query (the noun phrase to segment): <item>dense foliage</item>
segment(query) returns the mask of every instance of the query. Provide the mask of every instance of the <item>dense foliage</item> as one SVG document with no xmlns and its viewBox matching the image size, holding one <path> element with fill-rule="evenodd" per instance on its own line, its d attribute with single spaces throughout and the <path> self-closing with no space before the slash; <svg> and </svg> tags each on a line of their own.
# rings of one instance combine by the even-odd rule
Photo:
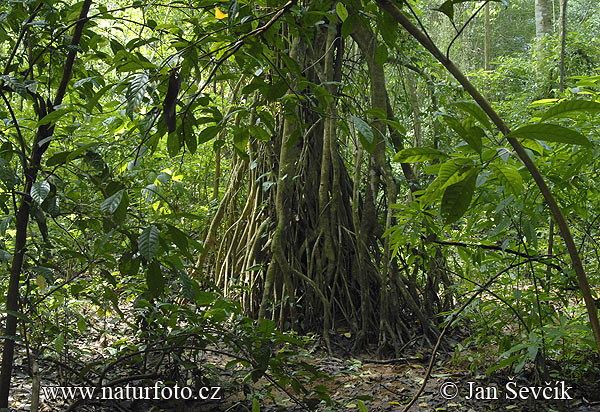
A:
<svg viewBox="0 0 600 412">
<path fill-rule="evenodd" d="M 473 373 L 534 368 L 543 376 L 560 376 L 575 380 L 598 371 L 599 336 L 594 335 L 600 267 L 598 252 L 598 145 L 600 12 L 586 0 L 570 2 L 563 52 L 558 17 L 553 22 L 555 34 L 537 39 L 531 1 L 489 1 L 491 30 L 486 37 L 481 13 L 486 2 L 447 0 L 433 8 L 429 2 L 347 1 L 198 1 L 184 2 L 27 0 L 0 4 L 0 261 L 9 275 L 0 280 L 4 346 L 0 387 L 0 408 L 9 406 L 10 377 L 17 368 L 36 380 L 51 375 L 67 384 L 83 383 L 98 387 L 162 378 L 171 384 L 221 383 L 244 395 L 238 403 L 256 412 L 277 387 L 303 407 L 336 406 L 321 384 L 324 376 L 305 359 L 315 332 L 330 354 L 346 340 L 351 351 L 366 350 L 397 358 L 417 343 L 432 348 L 452 324 L 455 340 L 445 340 L 458 361 L 468 357 Z M 225 357 L 224 365 L 201 361 L 210 353 Z M 490 70 L 484 70 L 485 42 L 491 46 Z M 483 106 L 469 86 L 473 84 L 492 106 Z M 420 46 L 429 41 L 438 44 L 439 54 Z M 566 87 L 561 87 L 560 61 L 567 75 Z M 403 17 L 423 35 L 407 31 Z M 536 179 L 530 160 L 550 191 Z M 577 270 L 577 253 L 585 270 Z"/>
</svg>

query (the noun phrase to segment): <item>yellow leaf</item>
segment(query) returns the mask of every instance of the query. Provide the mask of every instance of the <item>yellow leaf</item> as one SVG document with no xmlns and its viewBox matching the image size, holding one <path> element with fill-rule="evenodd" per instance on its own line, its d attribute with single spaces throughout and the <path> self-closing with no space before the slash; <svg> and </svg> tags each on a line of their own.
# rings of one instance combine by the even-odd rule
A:
<svg viewBox="0 0 600 412">
<path fill-rule="evenodd" d="M 229 16 L 228 15 L 228 14 L 223 13 L 218 7 L 215 7 L 215 17 L 217 20 L 221 20 Z"/>
<path fill-rule="evenodd" d="M 344 336 L 347 338 L 351 338 L 351 336 L 352 336 L 350 332 L 346 332 L 345 334 L 344 332 Z"/>
<path fill-rule="evenodd" d="M 46 280 L 43 276 L 39 275 L 36 278 L 36 282 L 38 286 L 38 288 L 42 290 L 46 289 L 48 285 Z"/>
<path fill-rule="evenodd" d="M 400 405 L 402 404 L 396 401 L 390 401 L 389 403 L 393 405 Z"/>
</svg>

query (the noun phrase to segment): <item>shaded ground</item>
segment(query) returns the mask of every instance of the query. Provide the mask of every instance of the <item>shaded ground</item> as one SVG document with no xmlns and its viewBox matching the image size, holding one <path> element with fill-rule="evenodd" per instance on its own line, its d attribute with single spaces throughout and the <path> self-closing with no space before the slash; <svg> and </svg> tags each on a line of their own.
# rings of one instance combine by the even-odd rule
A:
<svg viewBox="0 0 600 412">
<path fill-rule="evenodd" d="M 445 411 L 476 412 L 499 411 L 560 411 L 593 412 L 600 411 L 600 380 L 595 380 L 579 385 L 569 382 L 562 383 L 554 381 L 540 385 L 550 389 L 539 389 L 524 375 L 517 376 L 510 380 L 501 374 L 492 377 L 469 375 L 464 369 L 464 365 L 457 366 L 447 357 L 437 363 L 422 395 L 410 411 Z M 348 359 L 312 354 L 308 361 L 333 379 L 320 382 L 328 387 L 330 396 L 341 405 L 336 410 L 359 411 L 361 406 L 357 398 L 362 400 L 368 411 L 377 412 L 402 410 L 420 386 L 426 373 L 428 359 L 417 353 L 408 358 L 384 361 L 370 360 L 365 356 Z M 223 387 L 222 400 L 189 401 L 121 400 L 82 404 L 73 410 L 84 411 L 129 411 L 134 412 L 187 411 L 251 411 L 253 406 L 239 386 Z M 31 381 L 21 365 L 16 372 L 12 407 L 20 411 L 30 411 Z M 274 399 L 264 399 L 260 411 L 294 411 L 302 409 L 290 403 L 288 396 L 282 392 L 274 392 Z M 66 411 L 71 403 L 60 399 L 49 401 L 42 396 L 41 411 Z M 216 364 L 222 364 L 227 361 L 219 354 L 208 354 L 204 361 Z M 42 380 L 42 385 L 56 385 L 57 376 L 50 376 Z M 536 396 L 544 398 L 544 394 L 548 397 L 573 399 L 556 400 L 532 399 Z M 321 407 L 322 411 L 332 409 Z M 529 397 L 520 401 L 519 397 Z M 143 385 L 139 382 L 131 384 Z"/>
</svg>

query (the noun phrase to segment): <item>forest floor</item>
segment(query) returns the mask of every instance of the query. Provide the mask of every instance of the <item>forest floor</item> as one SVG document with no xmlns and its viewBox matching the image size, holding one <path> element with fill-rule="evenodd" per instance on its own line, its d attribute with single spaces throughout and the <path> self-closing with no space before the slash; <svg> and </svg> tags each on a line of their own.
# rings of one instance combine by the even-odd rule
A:
<svg viewBox="0 0 600 412">
<path fill-rule="evenodd" d="M 510 380 L 501 376 L 472 375 L 468 371 L 468 365 L 454 363 L 448 354 L 441 354 L 422 394 L 410 411 L 427 412 L 551 411 L 600 412 L 600 381 L 589 382 L 582 388 L 571 382 L 565 382 L 564 391 L 561 383 L 554 381 L 535 385 L 525 375 L 515 376 Z M 414 353 L 411 357 L 381 361 L 369 359 L 369 355 L 342 358 L 313 352 L 306 360 L 331 378 L 318 382 L 327 386 L 329 395 L 339 405 L 337 409 L 323 407 L 318 410 L 361 411 L 360 398 L 369 412 L 401 411 L 422 384 L 428 364 L 428 355 Z M 251 405 L 243 399 L 247 396 L 241 391 L 228 392 L 226 388 L 221 401 L 111 401 L 104 404 L 84 404 L 72 410 L 80 411 L 181 412 L 235 411 L 252 411 Z M 17 370 L 14 384 L 13 407 L 20 411 L 30 411 L 31 381 L 21 365 Z M 260 410 L 268 412 L 299 411 L 304 409 L 291 403 L 286 393 L 275 391 L 271 400 L 266 398 Z M 70 403 L 63 400 L 48 401 L 42 398 L 41 412 L 67 410 Z M 533 400 L 538 385 L 551 387 L 545 393 L 554 397 L 569 396 L 574 399 L 556 401 L 540 399 Z M 223 365 L 228 360 L 217 354 L 209 354 L 203 361 Z M 57 376 L 50 376 L 42 381 L 42 385 L 57 385 Z M 530 399 L 520 401 L 526 394 Z M 543 391 L 537 396 L 543 396 Z"/>
<path fill-rule="evenodd" d="M 501 370 L 489 375 L 474 372 L 467 353 L 459 362 L 449 353 L 438 354 L 430 377 L 421 395 L 410 410 L 416 412 L 478 412 L 499 411 L 600 412 L 600 376 L 588 377 L 576 382 L 553 378 L 548 382 L 538 382 L 529 369 L 514 376 L 503 375 Z M 429 363 L 431 348 L 414 346 L 400 359 L 377 360 L 372 353 L 351 354 L 345 349 L 349 343 L 342 333 L 333 336 L 334 354 L 330 356 L 318 342 L 300 354 L 301 359 L 329 377 L 314 382 L 327 387 L 327 392 L 338 407 L 318 407 L 320 411 L 344 411 L 371 412 L 402 411 L 423 383 Z M 204 351 L 199 362 L 203 368 L 207 366 L 222 372 L 217 381 L 208 381 L 206 385 L 223 385 L 221 400 L 188 401 L 178 400 L 140 400 L 124 399 L 105 401 L 82 402 L 75 408 L 68 409 L 74 401 L 59 398 L 52 400 L 46 399 L 42 389 L 40 412 L 73 410 L 87 412 L 207 412 L 211 411 L 256 412 L 248 398 L 248 393 L 264 387 L 264 377 L 251 388 L 237 383 L 241 378 L 225 366 L 232 358 L 225 355 L 227 348 L 213 347 L 225 350 L 218 352 Z M 31 411 L 32 381 L 27 371 L 25 349 L 20 347 L 16 362 L 11 397 L 12 408 L 19 411 Z M 117 330 L 124 332 L 122 324 L 114 323 L 114 340 L 104 333 L 96 336 L 92 332 L 80 346 L 88 345 L 87 352 L 73 363 L 81 371 L 86 365 L 106 363 L 106 351 L 119 340 Z M 306 410 L 290 401 L 290 396 L 282 391 L 275 390 L 261 401 L 260 412 L 277 412 Z M 42 361 L 40 365 L 42 387 L 65 385 L 65 376 L 71 375 L 64 364 Z M 125 382 L 149 383 L 153 380 L 129 379 L 145 372 L 124 367 L 113 376 Z M 485 361 L 490 367 L 497 351 L 493 348 L 484 348 Z M 163 365 L 161 372 L 154 380 L 164 379 L 170 365 Z M 558 400 L 538 399 L 545 396 L 552 398 L 573 398 Z"/>
</svg>

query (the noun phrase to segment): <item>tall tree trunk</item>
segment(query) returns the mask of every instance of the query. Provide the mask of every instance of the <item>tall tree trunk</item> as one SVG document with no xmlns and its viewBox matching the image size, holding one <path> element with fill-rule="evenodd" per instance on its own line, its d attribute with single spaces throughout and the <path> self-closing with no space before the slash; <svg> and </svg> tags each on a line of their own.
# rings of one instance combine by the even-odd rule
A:
<svg viewBox="0 0 600 412">
<path fill-rule="evenodd" d="M 485 28 L 485 34 L 484 57 L 484 70 L 486 71 L 490 70 L 491 45 L 491 39 L 490 16 L 490 4 L 489 2 L 485 4 L 484 22 Z"/>
<path fill-rule="evenodd" d="M 275 208 L 277 216 L 277 223 L 271 243 L 271 250 L 273 254 L 273 258 L 268 267 L 264 284 L 264 288 L 259 310 L 258 318 L 266 318 L 268 301 L 274 284 L 278 277 L 286 278 L 290 276 L 288 265 L 285 259 L 285 251 L 287 243 L 285 238 L 288 232 L 288 227 L 291 221 L 290 204 L 293 193 L 293 176 L 296 176 L 296 166 L 298 155 L 298 149 L 293 141 L 298 130 L 298 120 L 285 116 L 282 134 L 279 158 L 279 175 L 277 179 L 277 189 L 275 203 Z M 299 62 L 299 56 L 304 46 L 302 41 L 298 38 L 294 38 L 290 52 L 290 57 Z M 293 290 L 288 289 L 287 294 L 293 295 Z"/>
<path fill-rule="evenodd" d="M 552 9 L 551 7 L 552 5 L 550 0 L 535 0 L 535 12 L 536 34 L 536 38 L 540 39 L 545 36 L 552 34 Z"/>
<path fill-rule="evenodd" d="M 548 49 L 545 45 L 545 37 L 552 34 L 552 5 L 551 0 L 535 0 L 535 13 L 536 35 L 537 44 L 536 51 L 536 58 L 539 64 L 538 67 L 538 73 L 543 73 L 543 68 L 541 64 L 543 63 L 547 49 Z"/>
<path fill-rule="evenodd" d="M 559 88 L 560 92 L 564 92 L 565 66 L 565 54 L 566 42 L 567 20 L 567 0 L 561 0 L 560 3 L 561 12 L 560 15 L 560 22 L 561 44 L 561 48 L 559 70 Z"/>
</svg>

